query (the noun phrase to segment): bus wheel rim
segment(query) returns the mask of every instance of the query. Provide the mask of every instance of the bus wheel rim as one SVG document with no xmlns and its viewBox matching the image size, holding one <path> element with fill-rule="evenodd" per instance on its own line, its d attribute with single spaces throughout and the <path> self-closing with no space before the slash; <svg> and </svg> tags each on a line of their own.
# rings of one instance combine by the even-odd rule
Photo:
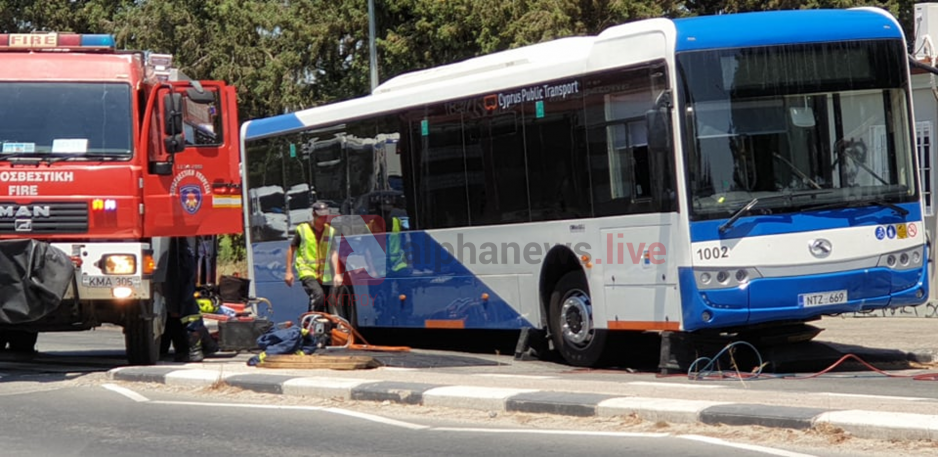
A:
<svg viewBox="0 0 938 457">
<path fill-rule="evenodd" d="M 572 291 L 565 299 L 562 306 L 560 316 L 561 331 L 565 340 L 576 345 L 581 346 L 587 345 L 592 337 L 592 316 L 590 300 L 582 291 Z"/>
</svg>

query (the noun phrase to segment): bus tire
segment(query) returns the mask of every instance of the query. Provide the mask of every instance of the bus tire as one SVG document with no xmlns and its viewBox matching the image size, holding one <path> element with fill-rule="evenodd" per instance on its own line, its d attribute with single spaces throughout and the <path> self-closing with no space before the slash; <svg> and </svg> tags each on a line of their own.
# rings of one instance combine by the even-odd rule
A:
<svg viewBox="0 0 938 457">
<path fill-rule="evenodd" d="M 162 317 L 157 315 L 159 310 L 154 311 L 154 300 L 140 300 L 128 303 L 124 326 L 126 353 L 129 364 L 134 365 L 152 365 L 158 362 L 160 354 L 161 338 L 163 331 L 162 325 L 159 325 Z"/>
<path fill-rule="evenodd" d="M 564 275 L 556 284 L 550 297 L 549 314 L 549 328 L 555 348 L 567 363 L 574 366 L 589 367 L 597 365 L 602 358 L 607 337 L 607 330 L 596 329 L 593 323 L 593 317 L 588 284 L 582 271 L 573 271 Z"/>
</svg>

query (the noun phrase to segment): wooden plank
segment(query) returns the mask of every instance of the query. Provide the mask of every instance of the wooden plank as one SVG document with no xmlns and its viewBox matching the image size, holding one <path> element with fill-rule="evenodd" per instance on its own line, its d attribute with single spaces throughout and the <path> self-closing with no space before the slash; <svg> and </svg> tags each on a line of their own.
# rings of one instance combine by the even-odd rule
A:
<svg viewBox="0 0 938 457">
<path fill-rule="evenodd" d="M 314 354 L 309 356 L 301 355 L 276 355 L 268 356 L 258 367 L 264 368 L 285 369 L 328 369 L 343 370 L 366 369 L 375 368 L 383 365 L 371 356 L 327 356 Z"/>
</svg>

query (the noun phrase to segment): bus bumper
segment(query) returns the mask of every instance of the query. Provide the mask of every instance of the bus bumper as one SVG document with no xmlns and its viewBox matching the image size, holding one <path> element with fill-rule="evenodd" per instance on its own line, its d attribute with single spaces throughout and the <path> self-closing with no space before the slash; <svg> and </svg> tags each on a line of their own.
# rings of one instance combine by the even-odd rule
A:
<svg viewBox="0 0 938 457">
<path fill-rule="evenodd" d="M 927 262 L 920 268 L 905 270 L 895 270 L 883 267 L 794 277 L 772 277 L 755 279 L 742 286 L 724 289 L 698 290 L 693 268 L 679 268 L 679 276 L 683 315 L 683 329 L 689 331 L 737 327 L 756 324 L 787 321 L 804 321 L 827 315 L 920 305 L 928 301 Z"/>
</svg>

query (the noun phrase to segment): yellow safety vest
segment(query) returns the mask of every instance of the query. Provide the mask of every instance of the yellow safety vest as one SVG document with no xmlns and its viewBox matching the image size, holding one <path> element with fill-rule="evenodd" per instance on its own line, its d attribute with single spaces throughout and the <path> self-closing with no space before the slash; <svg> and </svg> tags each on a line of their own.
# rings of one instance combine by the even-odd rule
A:
<svg viewBox="0 0 938 457">
<path fill-rule="evenodd" d="M 324 284 L 332 280 L 332 267 L 328 259 L 330 241 L 334 233 L 334 229 L 328 224 L 324 225 L 322 240 L 316 240 L 315 232 L 310 224 L 304 223 L 298 225 L 296 230 L 300 238 L 300 243 L 295 262 L 295 266 L 300 279 L 312 277 Z"/>
<path fill-rule="evenodd" d="M 392 271 L 399 271 L 403 269 L 407 266 L 405 257 L 401 245 L 401 223 L 399 218 L 393 216 L 392 221 L 392 232 L 389 236 L 387 249 Z"/>
</svg>

